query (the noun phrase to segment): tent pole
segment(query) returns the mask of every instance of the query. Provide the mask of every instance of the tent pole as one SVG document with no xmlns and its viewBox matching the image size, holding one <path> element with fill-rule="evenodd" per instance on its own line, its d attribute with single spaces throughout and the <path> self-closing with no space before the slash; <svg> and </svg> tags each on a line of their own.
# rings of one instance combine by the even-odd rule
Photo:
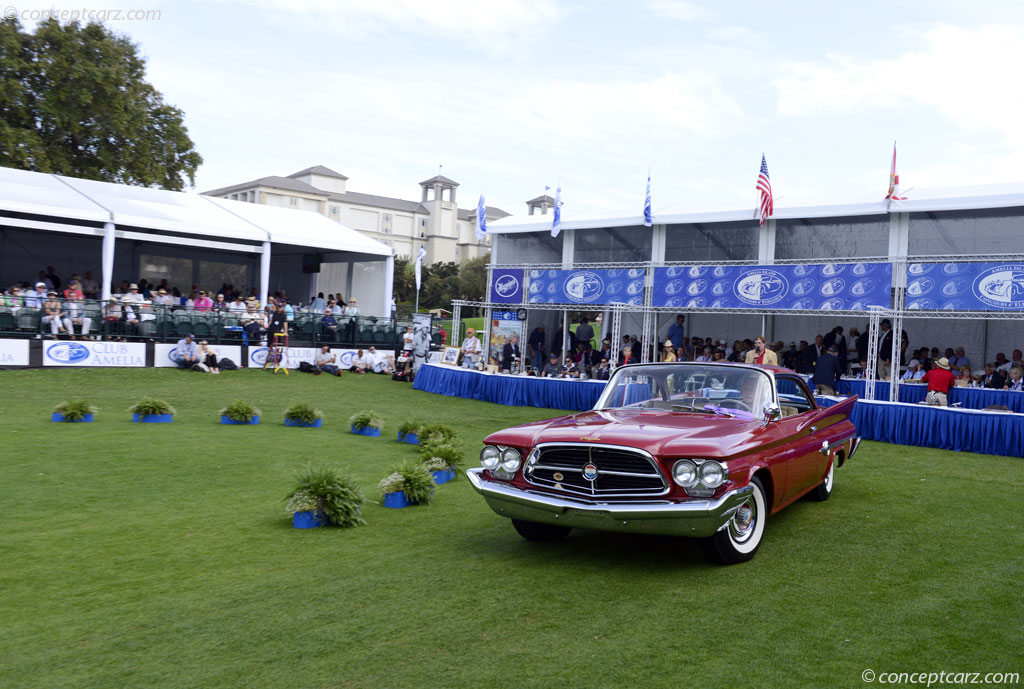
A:
<svg viewBox="0 0 1024 689">
<path fill-rule="evenodd" d="M 394 267 L 394 250 L 386 259 L 385 272 L 385 279 L 384 300 L 383 311 L 389 320 L 395 316 L 391 311 L 391 304 L 393 297 Z"/>
<path fill-rule="evenodd" d="M 260 277 L 260 303 L 262 308 L 268 306 L 270 278 L 271 250 L 271 242 L 265 241 L 262 245 Z"/>
<path fill-rule="evenodd" d="M 101 287 L 102 301 L 105 304 L 109 302 L 111 295 L 111 286 L 113 279 L 113 275 L 115 248 L 115 225 L 111 222 L 104 223 L 104 230 L 102 248 L 102 283 Z"/>
</svg>

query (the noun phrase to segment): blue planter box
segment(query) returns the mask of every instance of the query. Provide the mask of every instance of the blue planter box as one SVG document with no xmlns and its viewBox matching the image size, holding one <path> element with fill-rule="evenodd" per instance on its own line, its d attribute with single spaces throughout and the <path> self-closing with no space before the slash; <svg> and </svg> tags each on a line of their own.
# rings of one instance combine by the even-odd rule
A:
<svg viewBox="0 0 1024 689">
<path fill-rule="evenodd" d="M 91 423 L 94 419 L 94 414 L 87 414 L 81 419 L 71 420 L 66 418 L 61 414 L 53 411 L 51 419 L 53 422 L 74 423 Z"/>
<path fill-rule="evenodd" d="M 260 416 L 255 416 L 251 419 L 247 421 L 236 421 L 225 415 L 221 415 L 221 419 L 220 423 L 223 425 L 258 425 L 260 420 Z"/>
<path fill-rule="evenodd" d="M 293 419 L 285 418 L 285 426 L 302 427 L 307 427 L 318 428 L 322 427 L 323 422 L 322 418 L 317 419 L 314 423 L 304 423 Z"/>
<path fill-rule="evenodd" d="M 354 426 L 350 426 L 351 433 L 356 434 L 373 437 L 381 436 L 381 429 L 375 428 L 366 427 L 358 429 Z"/>
<path fill-rule="evenodd" d="M 293 515 L 293 527 L 299 529 L 308 529 L 323 526 L 326 522 L 324 514 L 316 509 L 309 511 L 295 512 Z"/>
<path fill-rule="evenodd" d="M 402 442 L 417 445 L 419 445 L 418 434 L 414 433 L 399 433 L 397 437 L 399 442 Z"/>
<path fill-rule="evenodd" d="M 169 414 L 145 415 L 133 414 L 133 422 L 138 423 L 171 423 L 173 419 L 173 415 Z"/>
<path fill-rule="evenodd" d="M 385 496 L 384 506 L 387 508 L 403 508 L 407 507 L 411 504 L 406 500 L 404 492 L 400 492 L 386 493 Z"/>
<path fill-rule="evenodd" d="M 450 469 L 448 470 L 440 470 L 432 472 L 434 483 L 440 485 L 449 482 L 455 478 L 455 471 Z"/>
</svg>

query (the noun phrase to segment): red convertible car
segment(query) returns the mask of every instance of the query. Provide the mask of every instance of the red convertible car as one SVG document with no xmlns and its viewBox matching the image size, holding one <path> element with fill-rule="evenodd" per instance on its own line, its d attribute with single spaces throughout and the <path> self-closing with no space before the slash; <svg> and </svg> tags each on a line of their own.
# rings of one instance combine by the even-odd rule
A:
<svg viewBox="0 0 1024 689">
<path fill-rule="evenodd" d="M 497 514 L 510 518 L 515 529 L 528 540 L 555 540 L 568 535 L 572 528 L 699 537 L 710 559 L 727 565 L 752 559 L 761 544 L 767 517 L 802 497 L 825 501 L 834 489 L 834 470 L 852 456 L 860 443 L 848 418 L 856 397 L 829 408 L 819 408 L 803 379 L 788 369 L 750 365 L 688 362 L 628 365 L 618 368 L 592 411 L 512 427 L 487 436 L 480 457 L 482 467 L 467 471 L 471 484 Z"/>
</svg>

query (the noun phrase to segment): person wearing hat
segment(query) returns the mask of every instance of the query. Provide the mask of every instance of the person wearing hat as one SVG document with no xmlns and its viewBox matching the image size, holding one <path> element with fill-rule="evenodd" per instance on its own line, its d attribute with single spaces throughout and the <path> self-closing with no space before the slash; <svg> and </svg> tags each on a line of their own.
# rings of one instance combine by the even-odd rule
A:
<svg viewBox="0 0 1024 689">
<path fill-rule="evenodd" d="M 166 289 L 160 287 L 154 294 L 152 300 L 154 305 L 165 311 L 169 309 L 169 307 L 173 305 L 173 298 L 168 294 Z"/>
<path fill-rule="evenodd" d="M 232 315 L 240 318 L 245 315 L 246 311 L 247 311 L 246 304 L 241 294 L 236 294 L 229 306 L 229 310 Z"/>
<path fill-rule="evenodd" d="M 901 380 L 905 381 L 912 380 L 921 380 L 925 374 L 923 366 L 919 360 L 915 358 L 910 360 L 908 363 L 908 368 L 901 377 Z"/>
<path fill-rule="evenodd" d="M 24 297 L 24 306 L 28 308 L 32 308 L 37 310 L 41 309 L 48 296 L 48 291 L 45 284 L 40 281 L 35 284 L 35 290 L 26 290 Z"/>
<path fill-rule="evenodd" d="M 471 327 L 466 330 L 466 337 L 462 343 L 461 347 L 462 357 L 462 366 L 465 368 L 474 368 L 482 351 L 482 346 L 480 340 L 476 338 L 474 328 Z"/>
<path fill-rule="evenodd" d="M 198 293 L 198 298 L 195 299 L 193 306 L 193 310 L 197 312 L 202 312 L 206 313 L 211 311 L 213 307 L 213 301 L 210 299 L 205 290 L 200 290 Z"/>
<path fill-rule="evenodd" d="M 542 376 L 556 378 L 561 376 L 563 372 L 563 368 L 559 363 L 558 354 L 554 352 L 550 353 L 548 362 L 543 366 Z"/>
<path fill-rule="evenodd" d="M 943 357 L 933 361 L 934 367 L 923 375 L 921 380 L 928 384 L 925 404 L 936 406 L 947 406 L 949 389 L 955 384 L 955 376 L 950 370 L 949 360 Z"/>
<path fill-rule="evenodd" d="M 124 330 L 123 334 L 133 337 L 139 335 L 139 329 L 140 315 L 137 310 L 133 305 L 139 303 L 132 293 L 122 296 L 123 307 L 122 308 L 122 320 L 124 324 Z"/>
<path fill-rule="evenodd" d="M 835 396 L 836 380 L 842 376 L 842 369 L 838 359 L 838 347 L 832 343 L 824 353 L 817 357 L 812 380 L 818 394 L 831 396 Z"/>
<path fill-rule="evenodd" d="M 128 288 L 128 292 L 124 295 L 123 301 L 130 303 L 141 303 L 145 301 L 145 298 L 140 291 L 138 284 L 134 283 L 131 283 Z"/>
<path fill-rule="evenodd" d="M 677 361 L 674 350 L 674 342 L 670 339 L 667 339 L 664 344 L 661 362 L 673 362 Z"/>
<path fill-rule="evenodd" d="M 73 335 L 73 328 L 71 322 L 57 297 L 57 292 L 52 290 L 47 293 L 47 298 L 43 305 L 43 315 L 41 319 L 42 326 L 49 325 L 52 337 L 57 338 L 59 333 Z"/>
<path fill-rule="evenodd" d="M 175 351 L 179 368 L 191 369 L 193 365 L 199 362 L 198 351 L 198 347 L 194 340 L 194 335 L 188 332 L 185 337 L 179 340 L 176 345 Z"/>
</svg>

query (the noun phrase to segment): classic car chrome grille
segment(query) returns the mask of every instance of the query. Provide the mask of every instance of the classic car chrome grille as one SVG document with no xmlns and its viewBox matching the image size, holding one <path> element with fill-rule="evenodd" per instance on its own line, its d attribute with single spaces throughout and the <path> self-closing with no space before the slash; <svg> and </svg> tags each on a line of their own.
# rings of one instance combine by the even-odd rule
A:
<svg viewBox="0 0 1024 689">
<path fill-rule="evenodd" d="M 536 456 L 532 454 L 524 469 L 524 475 L 527 481 L 535 485 L 587 496 L 624 497 L 663 495 L 668 491 L 668 483 L 650 456 L 640 450 L 615 446 L 578 444 L 539 445 Z M 594 481 L 584 477 L 584 466 L 589 463 L 597 467 L 597 476 Z"/>
</svg>

